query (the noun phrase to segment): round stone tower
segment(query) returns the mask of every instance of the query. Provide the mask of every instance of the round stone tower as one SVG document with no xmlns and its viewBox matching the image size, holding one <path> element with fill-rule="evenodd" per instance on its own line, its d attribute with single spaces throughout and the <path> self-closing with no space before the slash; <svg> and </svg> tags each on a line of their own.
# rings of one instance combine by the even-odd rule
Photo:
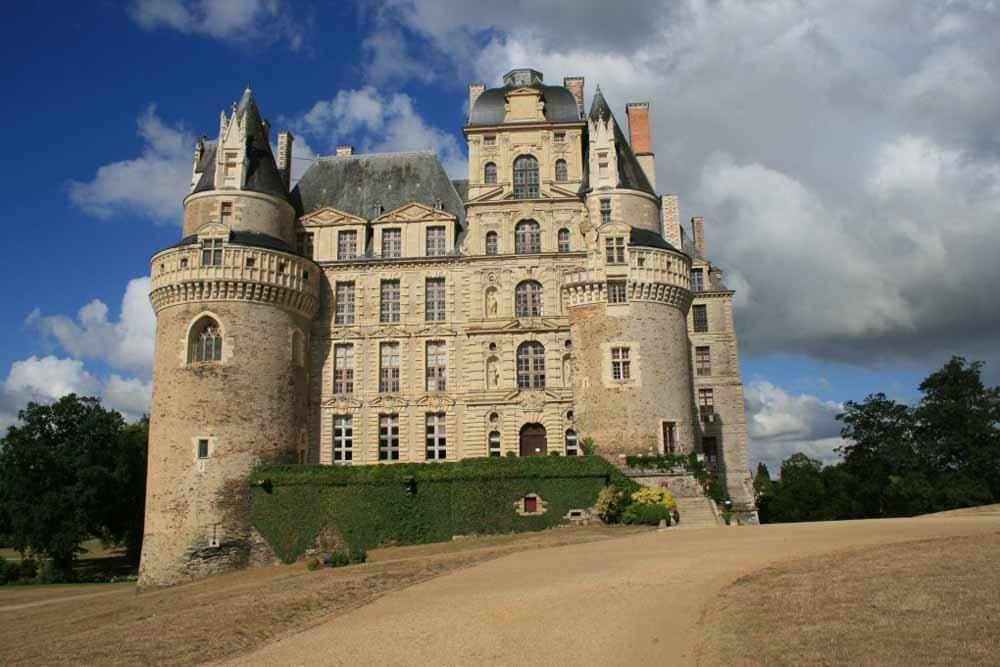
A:
<svg viewBox="0 0 1000 667">
<path fill-rule="evenodd" d="M 143 587 L 167 585 L 246 565 L 253 557 L 257 541 L 250 521 L 248 475 L 257 464 L 295 461 L 306 435 L 309 327 L 319 303 L 319 268 L 309 259 L 294 253 L 294 209 L 287 199 L 291 136 L 282 132 L 277 164 L 268 143 L 268 130 L 248 89 L 229 115 L 223 114 L 218 142 L 198 142 L 191 193 L 184 201 L 184 239 L 152 257 L 150 296 L 157 319 L 151 413 L 145 529 L 139 584 Z"/>
</svg>

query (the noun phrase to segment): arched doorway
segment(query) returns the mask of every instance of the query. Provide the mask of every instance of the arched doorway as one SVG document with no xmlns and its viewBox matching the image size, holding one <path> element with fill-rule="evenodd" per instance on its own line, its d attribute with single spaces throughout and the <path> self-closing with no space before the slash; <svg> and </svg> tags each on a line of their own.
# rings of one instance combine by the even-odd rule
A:
<svg viewBox="0 0 1000 667">
<path fill-rule="evenodd" d="M 547 444 L 546 431 L 543 425 L 537 423 L 533 424 L 527 424 L 522 427 L 520 433 L 520 457 L 547 455 Z"/>
</svg>

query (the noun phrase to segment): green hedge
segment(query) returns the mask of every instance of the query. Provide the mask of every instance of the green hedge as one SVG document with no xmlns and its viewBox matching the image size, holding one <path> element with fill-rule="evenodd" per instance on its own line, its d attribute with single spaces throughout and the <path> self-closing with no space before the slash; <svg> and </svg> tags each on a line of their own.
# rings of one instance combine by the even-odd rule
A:
<svg viewBox="0 0 1000 667">
<path fill-rule="evenodd" d="M 635 485 L 606 460 L 596 456 L 572 457 L 486 458 L 465 460 L 455 463 L 425 463 L 347 467 L 301 465 L 261 467 L 251 477 L 252 522 L 284 562 L 293 562 L 307 550 L 322 530 L 331 528 L 341 535 L 349 548 L 370 548 L 393 544 L 411 544 L 445 541 L 458 534 L 484 534 L 541 530 L 563 523 L 568 510 L 592 507 L 601 488 L 610 483 L 632 489 Z M 547 505 L 546 513 L 535 516 L 520 516 L 514 510 L 514 502 L 530 493 L 538 494 Z"/>
</svg>

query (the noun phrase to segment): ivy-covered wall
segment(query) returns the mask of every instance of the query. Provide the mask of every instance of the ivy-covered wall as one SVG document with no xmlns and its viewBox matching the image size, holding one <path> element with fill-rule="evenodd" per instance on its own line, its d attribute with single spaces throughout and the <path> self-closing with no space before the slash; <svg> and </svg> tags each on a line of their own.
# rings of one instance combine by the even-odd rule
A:
<svg viewBox="0 0 1000 667">
<path fill-rule="evenodd" d="M 611 483 L 630 488 L 635 485 L 603 458 L 596 456 L 574 457 L 491 458 L 469 459 L 454 463 L 427 463 L 349 467 L 331 466 L 269 466 L 256 469 L 251 479 L 252 518 L 255 527 L 285 563 L 295 561 L 312 545 L 321 531 L 332 530 L 340 535 L 348 547 L 369 548 L 393 544 L 414 544 L 448 540 L 454 535 L 536 531 L 566 522 L 565 516 L 570 510 L 592 508 L 601 488 Z M 547 504 L 544 515 L 521 516 L 515 510 L 515 503 L 528 494 L 536 494 Z"/>
</svg>

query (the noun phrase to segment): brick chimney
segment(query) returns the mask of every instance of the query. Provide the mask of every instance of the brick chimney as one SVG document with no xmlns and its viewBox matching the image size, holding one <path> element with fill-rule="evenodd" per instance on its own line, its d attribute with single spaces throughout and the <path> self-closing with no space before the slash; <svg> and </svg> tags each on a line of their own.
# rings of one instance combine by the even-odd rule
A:
<svg viewBox="0 0 1000 667">
<path fill-rule="evenodd" d="M 692 235 L 694 243 L 699 253 L 704 257 L 705 253 L 704 224 L 703 216 L 696 216 L 691 218 Z"/>
<path fill-rule="evenodd" d="M 277 166 L 286 190 L 290 188 L 290 176 L 294 137 L 288 130 L 281 130 L 278 135 L 278 145 Z"/>
<path fill-rule="evenodd" d="M 472 109 L 479 96 L 485 91 L 485 84 L 480 82 L 481 83 L 474 83 L 469 85 L 469 113 L 471 118 Z"/>
<path fill-rule="evenodd" d="M 679 200 L 677 194 L 667 194 L 661 196 L 662 234 L 665 240 L 678 249 L 682 249 L 682 245 L 681 228 L 679 218 Z"/>
<path fill-rule="evenodd" d="M 351 145 L 342 145 L 336 147 L 336 156 L 349 156 L 354 154 L 354 147 Z"/>
<path fill-rule="evenodd" d="M 584 115 L 584 87 L 585 81 L 584 77 L 564 77 L 563 82 L 563 86 L 572 92 L 576 100 L 579 114 L 582 119 Z"/>
<path fill-rule="evenodd" d="M 656 185 L 655 174 L 655 157 L 652 150 L 649 121 L 649 102 L 639 102 L 637 103 L 630 103 L 626 105 L 626 112 L 628 119 L 630 145 L 651 186 L 655 189 Z"/>
</svg>

